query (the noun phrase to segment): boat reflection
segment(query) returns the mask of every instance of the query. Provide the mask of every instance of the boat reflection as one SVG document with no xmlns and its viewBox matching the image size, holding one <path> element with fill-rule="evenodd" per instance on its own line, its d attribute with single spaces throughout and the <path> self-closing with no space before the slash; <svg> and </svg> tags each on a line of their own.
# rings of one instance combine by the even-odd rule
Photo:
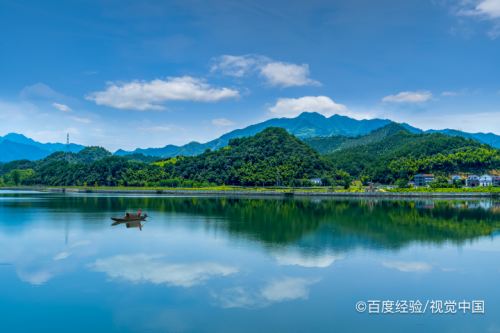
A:
<svg viewBox="0 0 500 333">
<path fill-rule="evenodd" d="M 127 228 L 139 228 L 139 229 L 141 232 L 143 227 L 145 223 L 146 222 L 142 223 L 141 221 L 116 221 L 111 224 L 111 226 L 123 225 L 123 223 L 126 227 Z"/>
</svg>

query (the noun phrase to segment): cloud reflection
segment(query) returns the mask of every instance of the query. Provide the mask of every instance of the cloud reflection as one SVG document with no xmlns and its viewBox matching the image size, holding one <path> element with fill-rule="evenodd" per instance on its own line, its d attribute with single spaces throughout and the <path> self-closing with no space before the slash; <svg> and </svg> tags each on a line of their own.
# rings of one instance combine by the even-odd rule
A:
<svg viewBox="0 0 500 333">
<path fill-rule="evenodd" d="M 63 260 L 67 258 L 71 255 L 71 253 L 64 251 L 63 251 L 59 253 L 54 256 L 53 259 L 54 261 Z"/>
<path fill-rule="evenodd" d="M 433 266 L 425 262 L 416 262 L 396 261 L 386 261 L 381 263 L 385 267 L 398 270 L 402 272 L 426 272 L 431 270 Z"/>
<path fill-rule="evenodd" d="M 223 290 L 220 294 L 213 293 L 212 295 L 220 306 L 224 308 L 259 308 L 269 306 L 274 303 L 296 300 L 300 299 L 304 300 L 308 299 L 311 285 L 317 283 L 320 279 L 288 277 L 278 279 L 274 279 L 265 284 L 262 288 L 253 291 L 240 286 Z"/>
<path fill-rule="evenodd" d="M 344 259 L 345 255 L 327 253 L 325 254 L 317 254 L 309 255 L 303 254 L 299 252 L 285 252 L 283 253 L 276 253 L 273 255 L 279 265 L 285 266 L 286 265 L 292 265 L 304 267 L 309 268 L 325 268 L 331 266 L 334 262 L 339 260 Z"/>
<path fill-rule="evenodd" d="M 17 272 L 19 279 L 32 285 L 38 285 L 36 286 L 42 285 L 48 281 L 53 277 L 53 273 L 52 273 L 47 270 L 38 270 L 32 271 L 26 270 L 22 269 L 24 270 L 18 270 Z"/>
<path fill-rule="evenodd" d="M 317 282 L 319 280 L 314 280 L 302 278 L 289 278 L 277 280 L 272 281 L 264 287 L 261 291 L 261 295 L 267 300 L 273 302 L 280 302 L 289 300 L 300 299 L 307 299 L 309 295 L 309 286 Z"/>
<path fill-rule="evenodd" d="M 237 268 L 212 262 L 176 263 L 170 263 L 163 261 L 162 256 L 142 254 L 136 254 L 134 255 L 119 255 L 103 259 L 97 260 L 89 267 L 95 271 L 104 273 L 109 277 L 113 279 L 120 278 L 134 283 L 145 282 L 156 284 L 165 284 L 182 287 L 191 287 L 202 283 L 210 278 L 227 276 L 238 272 Z"/>
</svg>

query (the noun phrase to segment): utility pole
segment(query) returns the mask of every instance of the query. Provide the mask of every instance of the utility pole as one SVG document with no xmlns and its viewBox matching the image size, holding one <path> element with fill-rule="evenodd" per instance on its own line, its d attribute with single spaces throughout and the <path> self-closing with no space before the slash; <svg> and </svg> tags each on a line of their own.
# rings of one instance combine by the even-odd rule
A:
<svg viewBox="0 0 500 333">
<path fill-rule="evenodd" d="M 66 144 L 66 160 L 69 161 L 69 148 L 70 142 L 69 133 L 67 133 Z"/>
</svg>

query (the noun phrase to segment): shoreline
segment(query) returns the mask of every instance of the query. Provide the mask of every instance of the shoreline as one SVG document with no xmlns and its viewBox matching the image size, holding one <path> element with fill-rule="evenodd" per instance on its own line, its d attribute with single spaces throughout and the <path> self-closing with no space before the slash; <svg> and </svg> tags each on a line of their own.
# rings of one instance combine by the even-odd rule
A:
<svg viewBox="0 0 500 333">
<path fill-rule="evenodd" d="M 67 187 L 34 187 L 0 187 L 0 191 L 4 190 L 13 191 L 33 191 L 55 193 L 63 193 L 86 194 L 98 193 L 105 194 L 127 194 L 172 195 L 202 195 L 211 196 L 215 195 L 232 196 L 257 196 L 306 197 L 337 197 L 370 198 L 454 198 L 497 198 L 500 196 L 498 192 L 432 192 L 360 192 L 336 191 L 320 191 L 312 189 L 266 189 L 250 188 L 246 189 L 242 188 L 228 189 L 202 189 L 198 188 L 194 189 L 183 188 L 177 189 L 167 188 L 163 189 L 117 188 L 89 188 Z"/>
</svg>

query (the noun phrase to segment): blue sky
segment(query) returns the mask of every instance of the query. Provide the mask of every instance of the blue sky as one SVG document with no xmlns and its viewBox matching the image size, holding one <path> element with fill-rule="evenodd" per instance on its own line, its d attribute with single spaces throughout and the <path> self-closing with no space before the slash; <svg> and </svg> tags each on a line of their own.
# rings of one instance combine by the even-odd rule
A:
<svg viewBox="0 0 500 333">
<path fill-rule="evenodd" d="M 387 118 L 425 128 L 454 128 L 476 132 L 500 132 L 500 0 L 310 1 L 148 1 L 47 1 L 0 0 L 0 136 L 9 132 L 23 133 L 39 141 L 64 141 L 67 131 L 74 142 L 103 146 L 110 149 L 160 146 L 210 140 L 227 131 L 274 117 L 292 117 L 303 111 L 314 111 L 329 115 L 337 113 L 357 118 Z"/>
</svg>

